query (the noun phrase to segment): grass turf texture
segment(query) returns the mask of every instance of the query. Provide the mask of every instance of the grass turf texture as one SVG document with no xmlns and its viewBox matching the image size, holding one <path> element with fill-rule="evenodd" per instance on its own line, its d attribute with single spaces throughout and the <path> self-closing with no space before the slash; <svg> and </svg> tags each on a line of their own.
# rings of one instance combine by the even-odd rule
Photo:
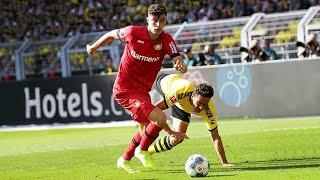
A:
<svg viewBox="0 0 320 180">
<path fill-rule="evenodd" d="M 122 153 L 136 130 L 136 127 L 128 127 L 81 129 L 48 130 L 42 131 L 0 132 L 0 179 L 174 179 L 189 179 L 184 170 L 184 163 L 191 154 L 200 153 L 209 159 L 211 166 L 208 176 L 204 179 L 318 179 L 320 175 L 320 117 L 310 118 L 278 119 L 268 120 L 245 120 L 241 119 L 227 121 L 221 120 L 218 125 L 229 161 L 235 165 L 234 169 L 223 168 L 219 163 L 208 132 L 203 122 L 196 120 L 192 121 L 187 133 L 191 139 L 187 140 L 170 151 L 153 156 L 154 160 L 158 165 L 158 170 L 152 171 L 143 168 L 135 157 L 132 162 L 140 172 L 135 174 L 129 174 L 116 168 L 115 162 Z"/>
</svg>

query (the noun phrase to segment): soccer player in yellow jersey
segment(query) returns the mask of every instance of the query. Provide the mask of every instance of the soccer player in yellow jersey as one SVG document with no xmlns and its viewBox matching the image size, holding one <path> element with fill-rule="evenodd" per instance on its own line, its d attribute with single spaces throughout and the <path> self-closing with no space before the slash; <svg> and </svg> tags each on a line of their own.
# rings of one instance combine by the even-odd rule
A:
<svg viewBox="0 0 320 180">
<path fill-rule="evenodd" d="M 172 107 L 173 128 L 175 131 L 182 132 L 186 133 L 190 120 L 191 113 L 199 116 L 205 121 L 207 128 L 210 132 L 214 147 L 215 150 L 220 159 L 222 166 L 234 166 L 228 163 L 221 138 L 218 132 L 216 113 L 215 107 L 213 101 L 210 101 L 214 94 L 213 87 L 205 83 L 203 83 L 198 85 L 193 82 L 183 79 L 181 75 L 173 74 L 168 75 L 162 73 L 157 77 L 156 84 L 156 89 L 163 98 L 156 106 L 163 110 Z M 158 153 L 169 150 L 183 141 L 175 138 L 172 136 L 168 135 L 161 138 L 152 145 L 148 150 L 150 154 Z"/>
</svg>

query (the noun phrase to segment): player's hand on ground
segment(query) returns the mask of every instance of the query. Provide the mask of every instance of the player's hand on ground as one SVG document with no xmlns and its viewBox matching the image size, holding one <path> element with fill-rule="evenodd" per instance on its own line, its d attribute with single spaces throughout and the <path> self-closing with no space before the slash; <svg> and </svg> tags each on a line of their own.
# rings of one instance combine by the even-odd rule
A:
<svg viewBox="0 0 320 180">
<path fill-rule="evenodd" d="M 229 164 L 223 164 L 222 163 L 223 167 L 229 168 L 233 168 L 235 166 L 232 164 L 227 163 Z"/>
<path fill-rule="evenodd" d="M 96 51 L 92 46 L 92 45 L 87 44 L 86 49 L 87 49 L 87 53 L 90 55 L 94 55 Z"/>
<path fill-rule="evenodd" d="M 189 137 L 185 134 L 187 133 L 181 132 L 179 132 L 173 131 L 169 134 L 179 140 L 189 139 Z"/>
</svg>

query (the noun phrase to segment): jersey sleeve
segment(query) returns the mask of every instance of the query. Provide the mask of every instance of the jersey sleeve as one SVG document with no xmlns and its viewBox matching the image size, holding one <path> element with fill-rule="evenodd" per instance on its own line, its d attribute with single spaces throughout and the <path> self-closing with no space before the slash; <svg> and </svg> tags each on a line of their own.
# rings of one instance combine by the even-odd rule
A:
<svg viewBox="0 0 320 180">
<path fill-rule="evenodd" d="M 200 115 L 202 117 L 206 124 L 208 130 L 211 131 L 215 129 L 216 129 L 217 125 L 217 120 L 215 107 L 212 101 L 210 101 L 208 105 L 203 111 Z"/>
<path fill-rule="evenodd" d="M 171 35 L 167 34 L 167 36 L 165 44 L 165 51 L 166 51 L 165 53 L 169 55 L 172 59 L 173 58 L 180 55 L 179 50 L 178 52 L 178 48 L 174 39 L 173 39 Z"/>
<path fill-rule="evenodd" d="M 134 29 L 134 26 L 130 25 L 131 26 L 127 26 L 123 28 L 117 30 L 117 35 L 119 39 L 120 40 L 124 42 L 129 40 L 130 39 L 131 39 Z"/>
</svg>

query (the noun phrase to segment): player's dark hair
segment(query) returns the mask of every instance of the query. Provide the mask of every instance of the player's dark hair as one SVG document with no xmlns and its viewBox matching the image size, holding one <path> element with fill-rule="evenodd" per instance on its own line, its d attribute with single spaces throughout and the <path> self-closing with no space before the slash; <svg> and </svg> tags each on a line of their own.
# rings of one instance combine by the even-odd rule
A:
<svg viewBox="0 0 320 180">
<path fill-rule="evenodd" d="M 194 94 L 198 94 L 204 97 L 209 98 L 213 97 L 214 93 L 214 91 L 213 87 L 209 85 L 206 83 L 202 83 L 198 85 L 197 86 L 195 90 L 194 89 Z"/>
<path fill-rule="evenodd" d="M 167 15 L 167 11 L 165 7 L 163 5 L 159 4 L 151 4 L 148 9 L 148 14 L 151 14 L 157 16 L 161 16 L 162 14 Z"/>
</svg>

